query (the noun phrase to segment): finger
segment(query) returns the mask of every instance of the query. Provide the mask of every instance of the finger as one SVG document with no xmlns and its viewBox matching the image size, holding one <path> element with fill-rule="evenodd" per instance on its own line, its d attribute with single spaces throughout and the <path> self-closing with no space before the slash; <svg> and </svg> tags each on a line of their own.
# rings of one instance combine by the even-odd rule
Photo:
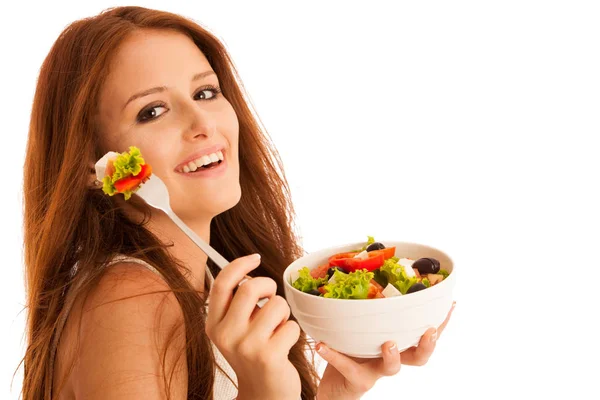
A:
<svg viewBox="0 0 600 400">
<path fill-rule="evenodd" d="M 209 304 L 207 318 L 207 326 L 214 326 L 224 318 L 226 314 L 233 296 L 233 291 L 241 280 L 252 270 L 260 265 L 260 255 L 256 254 L 249 256 L 238 258 L 223 268 L 215 279 L 209 293 Z"/>
<path fill-rule="evenodd" d="M 256 277 L 248 280 L 239 287 L 233 297 L 225 316 L 221 322 L 225 325 L 233 327 L 238 330 L 241 328 L 240 324 L 247 326 L 250 322 L 252 314 L 256 310 L 261 310 L 255 305 L 260 298 L 270 298 L 276 295 L 277 285 L 273 279 L 266 277 Z"/>
<path fill-rule="evenodd" d="M 360 364 L 353 360 L 349 357 L 334 350 L 322 343 L 317 344 L 317 351 L 325 361 L 336 369 L 345 378 L 349 385 L 351 385 L 356 392 L 363 393 L 369 390 L 374 384 L 378 377 L 375 369 L 371 367 L 369 363 Z"/>
<path fill-rule="evenodd" d="M 421 338 L 418 345 L 407 350 L 401 353 L 401 360 L 402 364 L 414 366 L 421 366 L 426 364 L 434 350 L 438 334 L 436 328 L 429 328 Z"/>
<path fill-rule="evenodd" d="M 378 373 L 382 376 L 391 376 L 395 375 L 400 371 L 401 367 L 401 358 L 396 343 L 392 341 L 385 343 L 382 347 L 382 353 L 383 357 L 381 359 L 380 365 Z"/>
<path fill-rule="evenodd" d="M 283 297 L 275 295 L 260 309 L 255 312 L 250 321 L 249 336 L 253 336 L 257 340 L 263 341 L 271 338 L 278 326 L 282 324 L 289 319 L 291 313 L 289 305 Z"/>
<path fill-rule="evenodd" d="M 437 333 L 434 328 L 432 328 L 426 332 L 426 334 L 421 339 L 417 347 L 413 347 L 403 352 L 402 353 L 402 364 L 408 365 L 419 366 L 425 365 L 433 352 L 435 348 L 435 344 L 439 338 L 442 331 L 444 330 L 448 323 L 455 306 L 456 302 L 454 302 L 446 318 L 441 325 L 437 329 Z"/>
<path fill-rule="evenodd" d="M 446 319 L 443 322 L 438 328 L 438 339 L 444 330 L 446 327 L 455 308 L 456 302 L 454 301 L 452 306 L 450 310 L 447 315 Z"/>
<path fill-rule="evenodd" d="M 289 354 L 289 350 L 296 344 L 300 336 L 301 330 L 297 322 L 292 320 L 288 320 L 279 326 L 275 331 L 269 342 L 269 347 L 283 354 Z"/>
</svg>

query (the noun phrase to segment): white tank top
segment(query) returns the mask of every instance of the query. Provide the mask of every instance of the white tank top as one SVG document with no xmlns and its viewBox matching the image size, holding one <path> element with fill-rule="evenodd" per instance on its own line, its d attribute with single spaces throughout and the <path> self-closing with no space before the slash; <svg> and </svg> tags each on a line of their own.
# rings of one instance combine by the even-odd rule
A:
<svg viewBox="0 0 600 400">
<path fill-rule="evenodd" d="M 213 394 L 215 400 L 232 400 L 237 398 L 238 392 L 235 385 L 231 381 L 219 368 L 216 367 Z M 67 298 L 65 302 L 65 311 L 61 319 L 58 324 L 56 335 L 51 350 L 51 363 L 50 370 L 53 375 L 54 359 L 56 355 L 56 351 L 60 335 L 64 327 L 68 315 L 73 305 L 75 298 L 67 294 Z M 214 356 L 217 363 L 235 383 L 237 386 L 237 378 L 233 370 L 216 346 L 211 342 Z M 159 271 L 149 264 L 142 260 L 135 258 L 122 255 L 118 255 L 105 265 L 107 267 L 122 262 L 129 262 L 136 263 L 145 267 L 162 277 Z M 214 279 L 210 270 L 206 265 L 206 279 L 208 279 L 209 287 L 212 287 Z"/>
</svg>

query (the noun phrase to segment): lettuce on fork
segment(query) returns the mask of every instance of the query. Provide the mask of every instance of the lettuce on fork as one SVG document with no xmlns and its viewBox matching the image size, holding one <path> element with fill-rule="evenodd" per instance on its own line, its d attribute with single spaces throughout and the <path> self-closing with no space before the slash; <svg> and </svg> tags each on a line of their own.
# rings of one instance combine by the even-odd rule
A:
<svg viewBox="0 0 600 400">
<path fill-rule="evenodd" d="M 327 278 L 313 278 L 308 267 L 304 267 L 299 270 L 299 276 L 292 284 L 293 287 L 304 292 L 310 292 L 311 290 L 315 290 L 320 286 L 327 282 Z"/>
<path fill-rule="evenodd" d="M 397 259 L 392 258 L 385 261 L 383 266 L 380 269 L 380 273 L 386 277 L 389 283 L 390 283 L 404 295 L 412 285 L 418 282 L 418 278 L 414 277 L 408 277 L 405 272 L 403 266 L 397 263 Z"/>
<path fill-rule="evenodd" d="M 357 270 L 348 274 L 343 273 L 336 269 L 333 276 L 335 281 L 326 285 L 324 297 L 328 298 L 347 299 L 366 299 L 368 295 L 371 278 L 372 280 L 375 273 L 365 270 Z"/>
</svg>

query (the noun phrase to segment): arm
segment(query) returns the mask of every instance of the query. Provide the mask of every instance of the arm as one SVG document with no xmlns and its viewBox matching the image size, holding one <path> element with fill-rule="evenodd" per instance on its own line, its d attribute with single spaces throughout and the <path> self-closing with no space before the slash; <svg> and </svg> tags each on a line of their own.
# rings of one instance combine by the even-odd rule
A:
<svg viewBox="0 0 600 400">
<path fill-rule="evenodd" d="M 168 349 L 165 360 L 167 383 L 174 370 L 170 393 L 172 399 L 185 399 L 187 394 L 187 370 L 185 348 L 185 332 L 181 307 L 172 293 L 147 294 L 170 289 L 159 276 L 137 264 L 123 263 L 108 268 L 97 285 L 90 292 L 84 303 L 81 322 L 79 348 L 73 378 L 76 397 L 88 399 L 122 399 L 141 398 L 145 400 L 162 399 L 166 397 L 166 386 L 164 382 L 163 356 L 168 344 Z M 176 336 L 169 340 L 169 334 L 179 325 Z"/>
</svg>

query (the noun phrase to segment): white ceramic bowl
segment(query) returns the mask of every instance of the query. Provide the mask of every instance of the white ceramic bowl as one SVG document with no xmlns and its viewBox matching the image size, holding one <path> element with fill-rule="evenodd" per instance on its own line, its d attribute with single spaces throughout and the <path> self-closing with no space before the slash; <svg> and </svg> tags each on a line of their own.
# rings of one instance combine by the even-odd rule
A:
<svg viewBox="0 0 600 400">
<path fill-rule="evenodd" d="M 422 335 L 431 327 L 437 327 L 443 322 L 451 308 L 453 300 L 452 294 L 456 279 L 455 269 L 451 258 L 440 250 L 420 244 L 403 242 L 378 240 L 387 247 L 396 247 L 396 257 L 415 259 L 432 257 L 440 261 L 441 267 L 451 273 L 445 280 L 432 287 L 413 293 L 396 297 L 358 300 L 325 298 L 308 294 L 293 288 L 291 280 L 302 267 L 314 268 L 327 262 L 328 258 L 337 253 L 352 251 L 364 247 L 364 241 L 325 249 L 307 255 L 293 262 L 285 271 L 283 277 L 285 294 L 290 307 L 300 326 L 311 338 L 323 342 L 333 349 L 350 356 L 362 358 L 374 358 L 382 356 L 381 347 L 386 341 L 392 340 L 396 342 L 400 351 L 417 345 Z"/>
</svg>

